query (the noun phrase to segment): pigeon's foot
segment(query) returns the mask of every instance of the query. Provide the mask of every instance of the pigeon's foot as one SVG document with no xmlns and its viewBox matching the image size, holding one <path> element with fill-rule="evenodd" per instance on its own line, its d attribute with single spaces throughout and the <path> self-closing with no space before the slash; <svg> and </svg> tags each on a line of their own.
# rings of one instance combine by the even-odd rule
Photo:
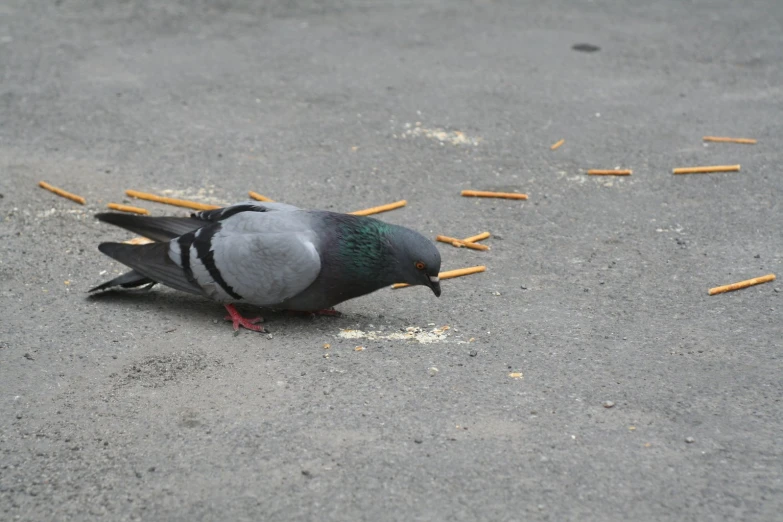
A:
<svg viewBox="0 0 783 522">
<path fill-rule="evenodd" d="M 289 315 L 296 316 L 308 316 L 312 318 L 316 316 L 324 316 L 341 317 L 342 313 L 332 308 L 328 308 L 330 309 L 325 309 L 312 311 L 308 311 L 288 310 Z"/>
<path fill-rule="evenodd" d="M 241 315 L 232 304 L 224 304 L 225 307 L 229 314 L 224 319 L 233 323 L 233 329 L 237 332 L 240 326 L 253 331 L 262 332 L 266 332 L 262 324 L 257 324 L 264 320 L 262 317 L 246 318 Z"/>
</svg>

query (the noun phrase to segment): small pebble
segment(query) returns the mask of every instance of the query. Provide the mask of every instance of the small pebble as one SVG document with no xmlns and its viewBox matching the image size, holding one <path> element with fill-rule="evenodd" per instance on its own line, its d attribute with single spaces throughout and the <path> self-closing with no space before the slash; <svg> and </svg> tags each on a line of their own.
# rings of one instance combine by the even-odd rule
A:
<svg viewBox="0 0 783 522">
<path fill-rule="evenodd" d="M 689 436 L 685 438 L 685 442 L 690 444 L 695 442 L 695 440 L 694 438 Z"/>
<path fill-rule="evenodd" d="M 609 409 L 607 408 L 611 408 L 615 406 L 615 403 L 612 401 L 606 401 L 602 403 L 603 407 Z"/>
<path fill-rule="evenodd" d="M 436 375 L 439 371 L 436 367 L 430 367 L 428 371 L 429 371 L 429 374 L 431 377 Z"/>
<path fill-rule="evenodd" d="M 476 357 L 478 354 L 477 350 L 470 350 L 469 355 L 471 357 Z"/>
<path fill-rule="evenodd" d="M 24 355 L 24 359 L 25 358 L 32 361 L 35 358 L 29 353 L 25 353 Z"/>
<path fill-rule="evenodd" d="M 524 286 L 519 287 L 523 290 L 527 290 L 527 288 L 528 287 Z"/>
<path fill-rule="evenodd" d="M 416 444 L 420 444 L 424 441 L 420 438 L 415 438 L 414 441 Z"/>
</svg>

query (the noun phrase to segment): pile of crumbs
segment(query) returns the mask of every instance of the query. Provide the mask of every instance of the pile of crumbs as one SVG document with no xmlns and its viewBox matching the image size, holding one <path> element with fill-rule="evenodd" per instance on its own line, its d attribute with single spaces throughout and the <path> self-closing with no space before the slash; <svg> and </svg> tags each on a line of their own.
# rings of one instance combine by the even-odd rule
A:
<svg viewBox="0 0 783 522">
<path fill-rule="evenodd" d="M 441 128 L 425 128 L 421 126 L 421 122 L 416 122 L 415 127 L 408 123 L 405 124 L 406 130 L 399 136 L 404 139 L 408 137 L 424 137 L 438 141 L 443 145 L 447 143 L 457 146 L 460 145 L 470 145 L 477 146 L 483 139 L 479 137 L 471 137 L 460 131 L 451 131 Z"/>
<path fill-rule="evenodd" d="M 406 341 L 416 341 L 422 344 L 426 344 L 444 342 L 448 342 L 446 332 L 450 328 L 447 326 L 433 328 L 430 330 L 426 330 L 419 327 L 407 327 L 403 331 L 386 334 L 380 331 L 367 331 L 351 329 L 342 329 L 338 334 L 340 338 L 347 339 L 387 340 Z"/>
</svg>

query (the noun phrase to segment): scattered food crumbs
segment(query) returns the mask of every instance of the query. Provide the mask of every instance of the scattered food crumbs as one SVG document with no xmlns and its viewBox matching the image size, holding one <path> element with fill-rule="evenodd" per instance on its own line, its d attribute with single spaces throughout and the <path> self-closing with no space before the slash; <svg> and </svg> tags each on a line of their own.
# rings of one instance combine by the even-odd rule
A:
<svg viewBox="0 0 783 522">
<path fill-rule="evenodd" d="M 634 426 L 629 426 L 629 431 L 635 431 L 636 429 L 636 427 Z"/>
<path fill-rule="evenodd" d="M 741 289 L 764 283 L 774 281 L 777 277 L 773 274 L 769 274 L 767 275 L 727 285 L 716 287 L 709 289 L 708 294 L 713 295 Z"/>
<path fill-rule="evenodd" d="M 113 203 L 108 203 L 107 208 L 114 210 L 131 213 L 134 213 L 144 215 L 149 215 L 149 210 L 139 207 L 132 206 Z"/>
<path fill-rule="evenodd" d="M 373 341 L 380 340 L 403 341 L 416 341 L 422 344 L 426 344 L 442 342 L 447 342 L 447 336 L 446 331 L 442 328 L 435 328 L 428 330 L 418 327 L 408 327 L 399 332 L 387 333 L 379 331 L 366 331 L 351 329 L 344 329 L 339 332 L 339 337 L 346 339 L 365 339 Z"/>
<path fill-rule="evenodd" d="M 65 280 L 64 283 L 67 287 L 68 284 L 69 286 L 71 282 L 69 281 L 71 280 Z"/>
<path fill-rule="evenodd" d="M 438 368 L 434 367 L 430 367 L 428 370 L 430 376 L 433 377 L 439 372 Z"/>
<path fill-rule="evenodd" d="M 449 131 L 442 128 L 436 128 L 430 129 L 422 127 L 420 122 L 416 122 L 416 126 L 411 128 L 410 123 L 406 124 L 407 129 L 401 134 L 401 138 L 412 137 L 424 137 L 439 141 L 442 145 L 449 143 L 456 146 L 461 145 L 470 145 L 477 146 L 483 139 L 479 137 L 473 137 L 467 136 L 463 131 Z"/>
<path fill-rule="evenodd" d="M 643 445 L 645 446 L 643 447 L 648 448 L 652 447 L 652 444 L 649 442 L 648 442 Z"/>
<path fill-rule="evenodd" d="M 709 142 L 722 142 L 727 143 L 750 144 L 757 144 L 757 139 L 740 138 L 724 137 L 708 136 L 704 136 L 702 141 Z"/>
<path fill-rule="evenodd" d="M 406 200 L 398 200 L 400 201 L 379 206 L 373 207 L 367 209 L 350 212 L 350 214 L 360 216 L 366 216 L 384 212 L 392 210 L 406 206 L 407 202 Z"/>
<path fill-rule="evenodd" d="M 485 191 L 467 190 L 463 190 L 460 194 L 464 197 L 480 197 L 493 198 L 512 199 L 527 200 L 528 198 L 527 194 L 501 192 Z"/>
<path fill-rule="evenodd" d="M 273 200 L 253 191 L 249 191 L 248 194 L 252 199 L 263 202 L 273 202 Z"/>
<path fill-rule="evenodd" d="M 472 342 L 476 341 L 474 340 L 476 339 L 471 337 L 468 341 L 468 343 Z"/>
<path fill-rule="evenodd" d="M 324 353 L 323 356 L 323 358 L 330 358 L 330 354 L 328 353 Z"/>
<path fill-rule="evenodd" d="M 551 150 L 555 150 L 562 146 L 565 142 L 565 139 L 560 139 L 560 140 L 553 144 L 550 148 Z"/>
<path fill-rule="evenodd" d="M 694 438 L 689 436 L 685 438 L 685 442 L 690 444 L 691 443 L 695 442 L 695 440 Z"/>
<path fill-rule="evenodd" d="M 53 186 L 48 183 L 44 181 L 40 181 L 39 186 L 57 195 L 78 203 L 84 205 L 86 204 L 86 200 L 82 197 L 74 194 Z"/>
<path fill-rule="evenodd" d="M 522 379 L 523 377 L 523 373 L 521 372 L 512 372 L 507 375 L 511 378 L 518 379 Z"/>
<path fill-rule="evenodd" d="M 443 331 L 449 330 L 451 326 L 445 325 L 440 328 Z"/>
<path fill-rule="evenodd" d="M 693 167 L 673 168 L 673 174 L 686 174 L 703 173 L 726 172 L 736 172 L 740 171 L 740 164 L 734 165 L 701 166 Z"/>
<path fill-rule="evenodd" d="M 324 349 L 326 350 L 330 349 L 331 345 L 328 343 L 324 343 L 323 348 Z"/>
<path fill-rule="evenodd" d="M 611 408 L 615 406 L 615 403 L 612 401 L 606 401 L 602 404 L 604 408 Z"/>
<path fill-rule="evenodd" d="M 363 346 L 356 346 L 354 349 L 354 351 L 364 351 L 365 349 L 365 347 Z"/>
<path fill-rule="evenodd" d="M 588 169 L 588 175 L 612 175 L 625 176 L 633 174 L 631 169 L 616 169 L 612 170 L 598 169 Z"/>
<path fill-rule="evenodd" d="M 221 207 L 217 205 L 205 204 L 186 200 L 164 197 L 129 189 L 124 192 L 130 197 L 176 206 L 198 210 L 213 210 Z"/>
</svg>

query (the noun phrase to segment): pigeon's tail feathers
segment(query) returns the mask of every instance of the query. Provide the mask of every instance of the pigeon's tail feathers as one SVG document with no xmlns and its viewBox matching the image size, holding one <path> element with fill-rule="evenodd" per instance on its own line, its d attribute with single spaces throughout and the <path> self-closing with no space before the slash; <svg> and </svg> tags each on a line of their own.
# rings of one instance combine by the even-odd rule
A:
<svg viewBox="0 0 783 522">
<path fill-rule="evenodd" d="M 132 245 L 121 243 L 103 243 L 99 245 L 99 250 L 105 254 L 133 269 L 137 273 L 150 280 L 181 291 L 199 295 L 203 293 L 201 287 L 189 280 L 182 268 L 172 261 L 169 255 L 169 244 L 161 242 L 142 245 Z"/>
<path fill-rule="evenodd" d="M 133 288 L 144 285 L 154 285 L 156 282 L 141 274 L 134 270 L 132 270 L 113 279 L 95 287 L 89 290 L 89 292 L 104 290 L 119 286 L 123 288 Z"/>
<path fill-rule="evenodd" d="M 145 216 L 117 213 L 98 213 L 95 217 L 103 222 L 115 225 L 155 241 L 165 242 L 202 227 L 205 223 L 197 219 L 182 217 L 159 217 Z"/>
</svg>

